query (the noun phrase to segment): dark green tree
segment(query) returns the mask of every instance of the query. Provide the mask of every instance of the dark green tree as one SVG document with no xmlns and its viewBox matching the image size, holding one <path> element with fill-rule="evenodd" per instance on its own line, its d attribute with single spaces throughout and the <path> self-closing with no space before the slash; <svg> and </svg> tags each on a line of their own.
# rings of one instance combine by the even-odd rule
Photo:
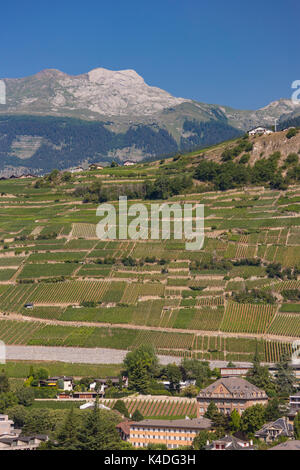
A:
<svg viewBox="0 0 300 470">
<path fill-rule="evenodd" d="M 237 410 L 235 409 L 231 412 L 230 419 L 230 423 L 229 421 L 230 429 L 234 432 L 236 432 L 240 430 L 241 422 L 241 417 Z"/>
<path fill-rule="evenodd" d="M 277 370 L 276 375 L 276 383 L 279 395 L 281 396 L 288 397 L 293 391 L 293 385 L 295 382 L 295 376 L 292 368 L 290 364 L 290 358 L 286 355 L 282 355 L 280 362 L 275 365 Z"/>
<path fill-rule="evenodd" d="M 65 450 L 76 450 L 79 444 L 78 439 L 79 421 L 77 416 L 75 415 L 73 407 L 72 407 L 67 416 L 63 425 L 59 431 L 57 435 L 57 448 Z"/>
<path fill-rule="evenodd" d="M 300 440 L 300 412 L 299 410 L 296 416 L 295 415 L 294 424 L 294 435 L 295 439 Z"/>
<path fill-rule="evenodd" d="M 246 434 L 253 435 L 256 431 L 262 427 L 265 422 L 265 409 L 261 404 L 256 404 L 246 409 L 243 413 L 241 419 L 241 430 L 245 432 Z"/>
<path fill-rule="evenodd" d="M 0 375 L 0 393 L 7 392 L 10 390 L 9 381 L 7 376 L 4 371 Z"/>
<path fill-rule="evenodd" d="M 208 442 L 211 442 L 217 438 L 216 434 L 206 431 L 200 431 L 196 436 L 193 441 L 193 449 L 196 450 L 202 450 L 206 447 Z"/>
<path fill-rule="evenodd" d="M 138 348 L 133 351 L 129 352 L 126 356 L 123 363 L 129 378 L 129 385 L 130 389 L 136 390 L 140 393 L 145 394 L 149 393 L 151 380 L 157 370 L 158 366 L 158 360 L 153 347 L 150 345 L 144 344 Z"/>
<path fill-rule="evenodd" d="M 93 410 L 89 412 L 78 434 L 78 450 L 115 450 L 120 448 L 121 440 L 116 429 L 116 424 L 111 417 L 111 413 L 105 413 L 105 411 L 99 411 L 99 401 L 96 399 Z"/>
<path fill-rule="evenodd" d="M 129 415 L 128 410 L 123 400 L 117 400 L 114 405 L 113 408 L 113 409 L 117 411 L 122 415 L 128 418 L 129 418 Z"/>
<path fill-rule="evenodd" d="M 170 391 L 179 391 L 180 389 L 180 381 L 182 380 L 182 376 L 180 368 L 174 363 L 175 364 L 168 364 L 166 370 L 166 372 L 167 378 L 170 383 Z"/>
<path fill-rule="evenodd" d="M 145 418 L 144 417 L 138 409 L 136 409 L 132 415 L 132 420 L 135 421 L 141 421 Z"/>
</svg>

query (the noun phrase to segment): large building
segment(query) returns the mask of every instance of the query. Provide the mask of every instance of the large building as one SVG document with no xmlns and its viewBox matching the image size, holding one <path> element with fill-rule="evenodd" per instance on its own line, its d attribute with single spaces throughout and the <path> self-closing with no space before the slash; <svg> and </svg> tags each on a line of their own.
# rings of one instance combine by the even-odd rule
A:
<svg viewBox="0 0 300 470">
<path fill-rule="evenodd" d="M 48 437 L 45 435 L 23 436 L 21 434 L 21 429 L 14 429 L 14 422 L 9 419 L 7 415 L 0 414 L 0 450 L 34 450 L 38 448 L 41 443 L 47 441 Z"/>
<path fill-rule="evenodd" d="M 121 423 L 117 428 L 122 438 L 127 440 L 135 447 L 146 447 L 150 444 L 162 444 L 166 445 L 168 449 L 175 449 L 182 446 L 191 446 L 196 435 L 203 430 L 210 430 L 212 425 L 211 420 L 204 418 L 187 419 L 175 420 L 143 420 L 139 422 L 131 422 Z"/>
<path fill-rule="evenodd" d="M 229 415 L 235 408 L 241 415 L 245 409 L 256 404 L 260 404 L 264 405 L 268 402 L 268 398 L 265 392 L 240 377 L 228 377 L 219 379 L 204 389 L 200 391 L 197 397 L 197 413 L 199 418 L 204 415 L 211 401 L 215 403 L 219 411 Z"/>
</svg>

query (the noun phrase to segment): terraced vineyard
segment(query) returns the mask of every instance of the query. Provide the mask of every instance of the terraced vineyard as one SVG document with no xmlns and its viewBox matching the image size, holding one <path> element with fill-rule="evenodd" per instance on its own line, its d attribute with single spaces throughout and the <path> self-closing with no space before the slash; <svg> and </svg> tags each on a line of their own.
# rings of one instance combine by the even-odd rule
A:
<svg viewBox="0 0 300 470">
<path fill-rule="evenodd" d="M 82 198 L 73 195 L 74 186 L 82 184 L 89 186 L 99 179 L 94 172 L 85 172 L 73 177 L 72 183 L 35 187 L 35 180 L 0 181 L 0 237 L 0 338 L 8 344 L 96 347 L 131 349 L 141 344 L 152 343 L 160 354 L 207 359 L 250 360 L 258 340 L 261 358 L 271 362 L 277 360 L 284 351 L 291 353 L 291 343 L 300 336 L 300 210 L 295 201 L 300 200 L 300 186 L 291 186 L 287 191 L 269 190 L 263 187 L 239 189 L 220 192 L 206 192 L 194 186 L 194 192 L 174 196 L 169 202 L 205 204 L 205 244 L 201 251 L 187 251 L 183 240 L 98 240 L 96 233 L 96 204 L 89 202 L 82 204 Z M 159 164 L 155 162 L 136 166 L 137 170 L 151 179 L 173 171 L 171 163 Z M 122 188 L 122 177 L 128 181 L 127 171 L 120 169 L 106 169 L 101 178 L 102 184 L 112 185 L 116 173 Z M 273 264 L 281 263 L 280 272 L 272 272 Z M 154 413 L 153 404 L 149 404 L 149 416 Z M 129 206 L 137 201 L 128 201 Z M 272 304 L 267 300 L 272 296 Z M 291 210 L 290 201 L 294 202 Z"/>
</svg>

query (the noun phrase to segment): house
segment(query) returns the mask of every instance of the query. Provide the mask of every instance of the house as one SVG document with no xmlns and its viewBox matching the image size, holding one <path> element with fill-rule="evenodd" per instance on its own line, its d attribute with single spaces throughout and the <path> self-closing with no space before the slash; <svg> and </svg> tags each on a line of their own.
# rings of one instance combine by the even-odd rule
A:
<svg viewBox="0 0 300 470">
<path fill-rule="evenodd" d="M 83 172 L 84 170 L 83 168 L 79 166 L 80 167 L 74 167 L 69 170 L 71 174 Z"/>
<path fill-rule="evenodd" d="M 65 391 L 72 391 L 73 389 L 73 377 L 63 376 L 55 376 L 57 377 L 52 377 L 48 379 L 54 381 L 55 381 L 58 388 Z"/>
<path fill-rule="evenodd" d="M 230 450 L 230 451 L 235 450 L 254 450 L 255 448 L 252 440 L 249 441 L 243 440 L 231 435 L 229 435 L 217 440 L 213 441 L 210 443 L 208 442 L 206 448 L 205 446 L 205 450 L 219 450 L 223 451 Z"/>
<path fill-rule="evenodd" d="M 22 436 L 20 429 L 15 429 L 13 421 L 8 419 L 8 415 L 0 414 L 0 450 L 34 450 L 39 447 L 40 443 L 48 440 L 48 436 L 44 435 Z"/>
<path fill-rule="evenodd" d="M 295 450 L 300 450 L 300 440 L 290 440 L 273 447 L 267 450 L 281 450 L 279 451 L 286 450 L 290 450 L 288 451 Z"/>
<path fill-rule="evenodd" d="M 189 380 L 181 381 L 179 384 L 179 389 L 180 391 L 186 387 L 191 385 L 195 385 L 196 384 L 196 380 L 195 379 L 191 379 Z M 161 383 L 163 384 L 166 390 L 169 390 L 171 385 L 170 381 L 162 381 Z"/>
<path fill-rule="evenodd" d="M 262 441 L 268 443 L 272 442 L 276 440 L 280 437 L 293 437 L 293 426 L 289 422 L 287 418 L 283 417 L 284 418 L 280 418 L 273 422 L 267 423 L 259 430 L 255 433 L 255 437 L 256 437 Z"/>
<path fill-rule="evenodd" d="M 103 170 L 104 167 L 101 164 L 95 163 L 89 165 L 89 170 Z"/>
<path fill-rule="evenodd" d="M 273 131 L 263 127 L 256 127 L 256 128 L 249 130 L 248 133 L 249 136 L 260 135 L 268 135 L 273 133 Z"/>
<path fill-rule="evenodd" d="M 55 379 L 49 378 L 50 379 L 45 379 L 39 380 L 38 386 L 41 387 L 49 387 L 56 388 L 57 386 L 57 381 Z"/>
<path fill-rule="evenodd" d="M 103 396 L 105 395 L 105 391 L 110 385 L 114 386 L 118 386 L 120 383 L 120 378 L 118 377 L 105 377 L 107 378 L 96 379 L 91 383 L 89 387 L 91 391 L 97 390 L 95 389 L 98 388 L 98 391 L 99 395 Z M 122 378 L 122 387 L 127 388 L 128 388 L 128 377 L 124 376 Z"/>
<path fill-rule="evenodd" d="M 197 415 L 202 416 L 205 414 L 210 402 L 214 402 L 221 413 L 230 414 L 235 408 L 241 415 L 245 409 L 256 404 L 260 404 L 264 405 L 268 403 L 268 398 L 264 390 L 258 388 L 246 380 L 239 377 L 225 377 L 218 380 L 199 392 L 197 399 Z"/>
<path fill-rule="evenodd" d="M 126 166 L 130 166 L 135 165 L 135 162 L 134 162 L 130 160 L 126 160 L 123 165 Z"/>
<path fill-rule="evenodd" d="M 197 418 L 193 419 L 185 418 L 187 419 L 173 420 L 144 420 L 137 422 L 127 422 L 127 425 L 122 426 L 121 432 L 128 436 L 128 430 L 126 426 L 129 426 L 129 436 L 127 440 L 135 447 L 146 447 L 150 444 L 165 444 L 168 449 L 175 449 L 182 446 L 191 446 L 196 435 L 203 430 L 210 430 L 212 426 L 211 420 L 204 418 Z"/>
</svg>

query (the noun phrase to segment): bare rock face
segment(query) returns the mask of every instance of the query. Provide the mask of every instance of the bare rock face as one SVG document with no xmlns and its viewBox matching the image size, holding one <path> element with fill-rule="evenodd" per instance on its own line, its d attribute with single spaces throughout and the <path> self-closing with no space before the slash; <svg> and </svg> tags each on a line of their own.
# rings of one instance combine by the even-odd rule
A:
<svg viewBox="0 0 300 470">
<path fill-rule="evenodd" d="M 8 100 L 7 107 L 2 107 L 0 111 L 21 112 L 39 112 L 43 114 L 69 115 L 76 111 L 83 117 L 93 118 L 103 116 L 128 116 L 139 115 L 143 116 L 155 114 L 165 109 L 190 101 L 182 98 L 176 98 L 165 91 L 155 87 L 148 86 L 142 77 L 133 70 L 112 71 L 102 68 L 97 68 L 83 75 L 71 76 L 54 69 L 45 70 L 33 76 L 19 79 L 6 79 Z"/>
<path fill-rule="evenodd" d="M 274 125 L 274 119 L 281 119 L 286 116 L 300 115 L 300 106 L 287 99 L 278 100 L 259 110 L 238 110 L 227 107 L 202 103 L 183 98 L 178 98 L 159 88 L 147 85 L 142 77 L 135 70 L 126 70 L 114 71 L 101 68 L 97 68 L 85 74 L 72 76 L 55 69 L 46 69 L 32 76 L 16 79 L 4 79 L 7 89 L 7 105 L 0 105 L 0 114 L 31 114 L 74 117 L 82 119 L 95 120 L 106 120 L 131 123 L 150 122 L 157 122 L 169 131 L 179 140 L 182 134 L 182 122 L 187 119 L 203 122 L 214 120 L 226 120 L 228 124 L 243 131 L 258 125 Z"/>
</svg>

